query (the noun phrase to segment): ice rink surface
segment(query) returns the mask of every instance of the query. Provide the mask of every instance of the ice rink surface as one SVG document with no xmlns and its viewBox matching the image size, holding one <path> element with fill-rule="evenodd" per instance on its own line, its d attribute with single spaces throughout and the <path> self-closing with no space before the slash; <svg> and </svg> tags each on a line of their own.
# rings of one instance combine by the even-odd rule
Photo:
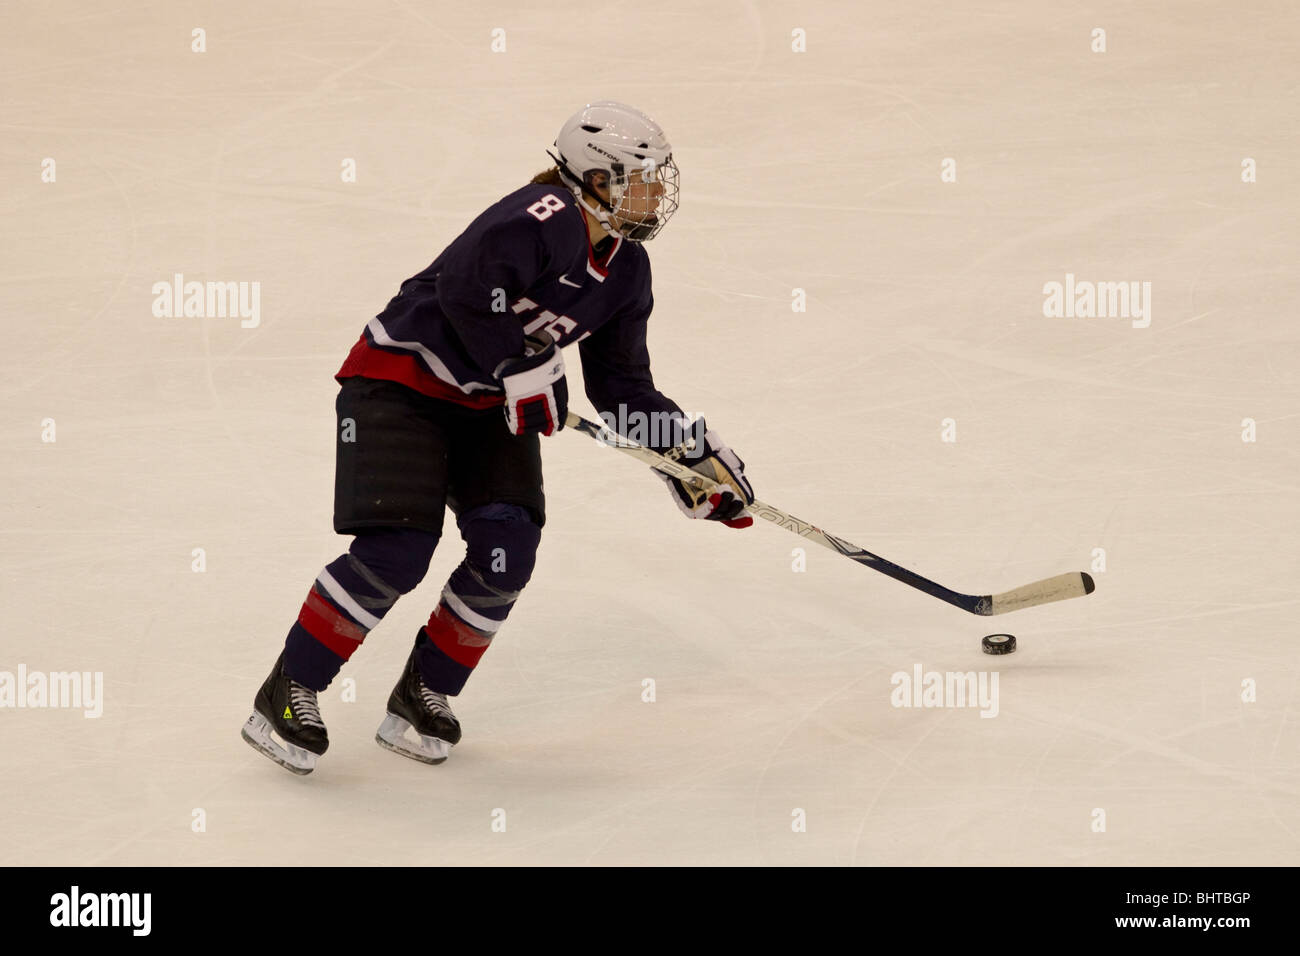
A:
<svg viewBox="0 0 1300 956">
<path fill-rule="evenodd" d="M 0 150 L 3 496 L 0 500 L 0 672 L 102 672 L 102 717 L 74 709 L 0 707 L 0 864 L 286 864 L 1295 864 L 1300 861 L 1299 591 L 1300 262 L 1300 18 L 1291 2 L 663 3 L 623 6 L 423 3 L 19 3 L 0 12 Z M 599 97 L 633 102 L 664 124 L 682 172 L 682 209 L 649 248 L 655 271 L 651 348 L 658 387 L 718 430 L 745 461 L 759 497 L 962 592 L 991 593 L 1066 571 L 1091 570 L 1098 591 L 1081 599 L 981 620 L 817 547 L 795 572 L 797 538 L 765 523 L 742 532 L 682 519 L 659 482 L 633 461 L 570 433 L 544 440 L 548 521 L 533 581 L 456 706 L 466 737 L 445 765 L 430 768 L 380 750 L 372 739 L 413 637 L 462 552 L 451 520 L 424 584 L 398 604 L 320 699 L 332 746 L 312 776 L 294 778 L 244 745 L 238 731 L 315 575 L 348 544 L 331 532 L 335 372 L 368 319 L 484 208 L 550 164 L 544 152 L 569 113 Z M 179 273 L 194 281 L 260 282 L 260 319 L 154 317 L 152 286 Z M 1150 319 L 1045 317 L 1043 287 L 1076 280 L 1151 283 Z M 998 672 L 998 709 L 894 707 L 891 677 L 923 672 Z M 979 637 L 1000 630 L 1019 637 L 1014 656 L 983 656 Z M 569 351 L 574 410 L 591 416 Z"/>
</svg>

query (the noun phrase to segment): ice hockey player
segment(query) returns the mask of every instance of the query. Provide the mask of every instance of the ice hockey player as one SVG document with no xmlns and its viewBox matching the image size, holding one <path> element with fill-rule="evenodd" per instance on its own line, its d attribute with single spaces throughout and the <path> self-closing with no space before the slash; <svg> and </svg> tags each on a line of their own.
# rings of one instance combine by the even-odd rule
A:
<svg viewBox="0 0 1300 956">
<path fill-rule="evenodd" d="M 705 423 L 688 423 L 679 406 L 654 388 L 645 336 L 653 300 L 646 242 L 659 234 L 678 206 L 678 170 L 662 128 L 643 113 L 619 102 L 591 102 L 564 123 L 555 142 L 554 166 L 486 209 L 426 269 L 407 280 L 382 312 L 369 322 L 340 370 L 333 530 L 355 536 L 349 548 L 319 573 L 244 726 L 243 736 L 252 746 L 295 773 L 309 773 L 329 743 L 317 698 L 397 600 L 420 584 L 442 533 L 444 509 L 451 508 L 467 551 L 415 641 L 375 739 L 388 749 L 430 764 L 441 763 L 462 735 L 448 698 L 459 694 L 531 577 L 545 518 L 539 439 L 563 428 L 568 398 L 562 347 L 578 343 L 588 398 L 607 421 L 670 420 L 675 424 L 651 446 L 662 452 L 695 436 L 696 469 L 727 490 L 708 496 L 661 474 L 685 515 L 742 528 L 753 522 L 743 509 L 755 499 L 742 462 Z"/>
</svg>

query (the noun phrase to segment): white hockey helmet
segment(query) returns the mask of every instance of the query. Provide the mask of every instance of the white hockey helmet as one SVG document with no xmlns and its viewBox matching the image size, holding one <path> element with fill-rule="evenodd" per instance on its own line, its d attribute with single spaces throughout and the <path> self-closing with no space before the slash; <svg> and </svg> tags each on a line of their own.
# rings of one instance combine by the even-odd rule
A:
<svg viewBox="0 0 1300 956">
<path fill-rule="evenodd" d="M 623 235 L 632 241 L 644 242 L 657 235 L 678 207 L 678 169 L 672 159 L 672 148 L 662 129 L 652 118 L 632 107 L 609 99 L 588 104 L 564 123 L 554 143 L 559 155 L 549 153 L 580 204 L 600 221 L 606 232 Z M 634 208 L 646 204 L 645 198 L 624 200 L 628 187 L 643 182 L 661 185 L 657 206 L 648 211 Z M 609 201 L 602 199 L 594 187 L 603 185 L 609 188 Z M 616 225 L 610 221 L 610 213 L 618 214 L 620 222 Z"/>
</svg>

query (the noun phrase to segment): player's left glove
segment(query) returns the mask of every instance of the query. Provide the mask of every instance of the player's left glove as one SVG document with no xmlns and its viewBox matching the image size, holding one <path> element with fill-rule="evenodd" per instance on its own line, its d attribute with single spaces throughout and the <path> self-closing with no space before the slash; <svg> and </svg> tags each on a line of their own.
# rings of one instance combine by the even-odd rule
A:
<svg viewBox="0 0 1300 956">
<path fill-rule="evenodd" d="M 525 337 L 525 355 L 501 363 L 497 370 L 505 395 L 505 416 L 507 429 L 516 436 L 536 431 L 547 436 L 563 429 L 567 414 L 568 394 L 563 357 L 551 336 L 543 330 Z"/>
<path fill-rule="evenodd" d="M 730 528 L 745 528 L 753 524 L 752 517 L 743 514 L 745 507 L 753 503 L 755 498 L 751 484 L 744 474 L 744 463 L 722 440 L 719 435 L 700 421 L 699 426 L 705 435 L 704 457 L 689 467 L 719 485 L 719 490 L 711 493 L 691 487 L 678 479 L 660 472 L 654 472 L 668 485 L 680 509 L 690 518 L 721 521 Z"/>
</svg>

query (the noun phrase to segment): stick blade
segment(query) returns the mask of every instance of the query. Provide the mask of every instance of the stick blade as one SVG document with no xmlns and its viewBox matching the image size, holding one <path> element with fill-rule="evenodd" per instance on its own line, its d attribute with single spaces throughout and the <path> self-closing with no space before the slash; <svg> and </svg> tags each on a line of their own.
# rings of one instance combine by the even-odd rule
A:
<svg viewBox="0 0 1300 956">
<path fill-rule="evenodd" d="M 1005 613 L 1025 608 L 1079 597 L 1092 593 L 1095 589 L 1095 583 L 1090 575 L 1085 572 L 1072 572 L 1045 579 L 999 594 L 991 596 L 989 615 Z"/>
</svg>

